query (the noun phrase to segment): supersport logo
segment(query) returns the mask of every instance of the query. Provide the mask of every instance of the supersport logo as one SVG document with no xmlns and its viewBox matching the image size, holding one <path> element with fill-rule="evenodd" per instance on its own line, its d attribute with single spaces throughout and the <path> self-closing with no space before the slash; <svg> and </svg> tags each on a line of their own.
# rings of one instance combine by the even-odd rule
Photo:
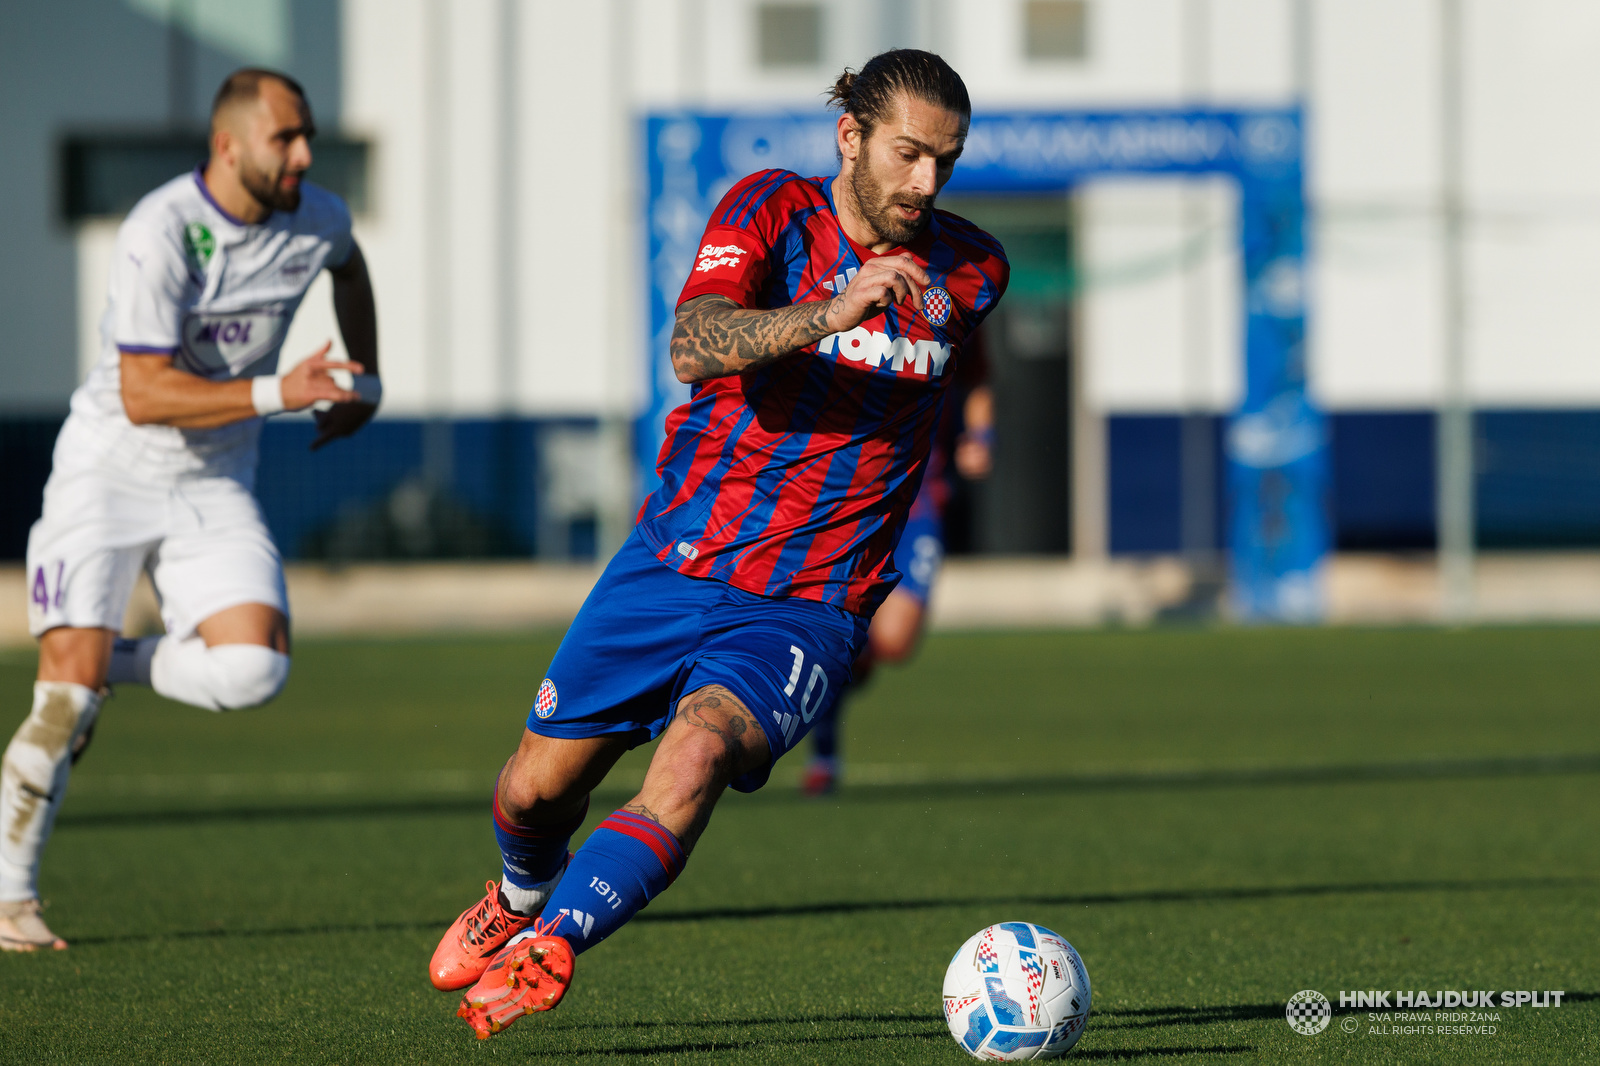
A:
<svg viewBox="0 0 1600 1066">
<path fill-rule="evenodd" d="M 717 246 L 708 244 L 699 249 L 695 272 L 706 272 L 721 266 L 737 266 L 744 255 L 748 254 L 746 250 L 736 245 Z"/>
</svg>

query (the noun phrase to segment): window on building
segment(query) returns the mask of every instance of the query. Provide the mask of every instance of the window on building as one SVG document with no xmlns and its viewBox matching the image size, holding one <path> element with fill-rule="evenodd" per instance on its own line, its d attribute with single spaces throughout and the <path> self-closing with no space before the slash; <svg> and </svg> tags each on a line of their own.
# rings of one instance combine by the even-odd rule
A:
<svg viewBox="0 0 1600 1066">
<path fill-rule="evenodd" d="M 1087 56 L 1087 0 L 1027 0 L 1024 4 L 1024 53 L 1029 60 L 1081 60 Z"/>
<path fill-rule="evenodd" d="M 61 145 L 60 204 L 64 217 L 72 221 L 93 217 L 113 217 L 126 214 L 143 195 L 181 173 L 207 161 L 209 144 L 204 132 L 142 134 L 135 133 L 68 137 Z M 313 164 L 306 178 L 342 196 L 356 215 L 369 211 L 369 145 L 364 142 L 324 134 L 312 142 Z"/>
<path fill-rule="evenodd" d="M 818 66 L 823 60 L 823 12 L 821 3 L 762 3 L 757 8 L 757 48 L 760 64 L 771 68 Z"/>
</svg>

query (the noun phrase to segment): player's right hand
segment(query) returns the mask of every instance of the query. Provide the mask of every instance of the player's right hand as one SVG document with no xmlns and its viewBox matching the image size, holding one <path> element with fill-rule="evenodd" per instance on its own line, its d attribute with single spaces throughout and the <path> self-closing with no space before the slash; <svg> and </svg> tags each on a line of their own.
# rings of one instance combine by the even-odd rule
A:
<svg viewBox="0 0 1600 1066">
<path fill-rule="evenodd" d="M 834 298 L 827 313 L 827 325 L 837 333 L 851 329 L 897 304 L 907 304 L 914 309 L 920 308 L 924 288 L 930 284 L 930 278 L 908 253 L 871 259 L 860 269 L 842 294 Z"/>
<path fill-rule="evenodd" d="M 324 400 L 337 404 L 361 402 L 358 392 L 341 388 L 332 376 L 332 371 L 346 371 L 353 374 L 363 373 L 364 369 L 360 364 L 345 360 L 330 360 L 325 357 L 331 349 L 331 340 L 281 377 L 281 386 L 285 410 L 297 411 Z"/>
</svg>

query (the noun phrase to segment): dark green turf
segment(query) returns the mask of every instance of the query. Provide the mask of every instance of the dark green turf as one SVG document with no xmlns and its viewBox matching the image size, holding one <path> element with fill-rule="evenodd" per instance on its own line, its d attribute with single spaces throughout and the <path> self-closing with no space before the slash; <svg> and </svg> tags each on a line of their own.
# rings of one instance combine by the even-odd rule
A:
<svg viewBox="0 0 1600 1066">
<path fill-rule="evenodd" d="M 268 710 L 214 717 L 134 691 L 117 696 L 77 777 L 44 871 L 50 920 L 75 946 L 59 956 L 0 956 L 0 1060 L 23 1062 L 967 1062 L 939 1018 L 939 978 L 954 946 L 987 923 L 1020 918 L 1057 928 L 1080 948 L 1095 984 L 1095 1014 L 1075 1056 L 1095 1059 L 1323 1062 L 1562 1062 L 1600 1059 L 1600 723 L 1600 630 L 1567 629 L 1459 631 L 1210 630 L 934 637 L 914 667 L 884 674 L 851 708 L 851 758 L 876 783 L 818 802 L 797 798 L 786 766 L 763 794 L 729 797 L 678 884 L 633 924 L 582 959 L 569 1001 L 483 1045 L 473 1041 L 423 971 L 439 932 L 497 868 L 484 808 L 487 786 L 516 738 L 554 639 L 302 643 L 289 691 Z M 1563 1008 L 1503 1010 L 1494 1037 L 1388 1037 L 1365 1032 L 1365 1018 L 1299 1037 L 1283 1021 L 1283 1002 L 1296 990 L 1485 988 L 1566 990 Z M 32 656 L 0 656 L 3 729 L 23 714 Z M 644 750 L 618 768 L 621 789 L 640 775 Z M 626 796 L 614 788 L 595 804 L 595 820 Z"/>
</svg>

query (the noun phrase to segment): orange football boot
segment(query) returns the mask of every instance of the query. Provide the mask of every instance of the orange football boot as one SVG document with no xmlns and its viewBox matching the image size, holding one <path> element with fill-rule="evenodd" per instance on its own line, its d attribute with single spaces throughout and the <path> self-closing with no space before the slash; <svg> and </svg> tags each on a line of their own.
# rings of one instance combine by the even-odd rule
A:
<svg viewBox="0 0 1600 1066">
<path fill-rule="evenodd" d="M 522 917 L 501 906 L 499 884 L 492 880 L 487 883 L 484 898 L 461 914 L 445 933 L 430 961 L 430 978 L 434 986 L 442 992 L 469 986 L 482 975 L 492 959 L 512 937 L 532 924 L 536 916 Z"/>
<path fill-rule="evenodd" d="M 464 996 L 456 1014 L 468 1022 L 478 1039 L 484 1039 L 506 1028 L 523 1015 L 555 1008 L 570 986 L 574 967 L 574 954 L 568 942 L 560 937 L 545 934 L 559 922 L 559 918 L 549 923 L 534 923 L 532 936 L 509 945 L 494 957 L 480 979 Z"/>
</svg>

